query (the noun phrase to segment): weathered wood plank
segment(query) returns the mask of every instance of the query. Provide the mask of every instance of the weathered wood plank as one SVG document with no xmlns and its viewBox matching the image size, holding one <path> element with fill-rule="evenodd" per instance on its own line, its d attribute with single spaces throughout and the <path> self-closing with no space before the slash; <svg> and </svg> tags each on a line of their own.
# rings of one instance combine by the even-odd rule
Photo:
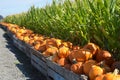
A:
<svg viewBox="0 0 120 80">
<path fill-rule="evenodd" d="M 45 67 L 43 68 L 47 70 L 48 68 L 48 67 L 45 61 L 43 61 L 40 57 L 39 59 L 36 55 L 32 54 L 31 55 L 31 60 L 33 60 L 39 65 L 42 67 Z"/>
<path fill-rule="evenodd" d="M 47 70 L 45 68 L 40 65 L 35 61 L 31 59 L 31 64 L 37 69 L 45 76 L 48 77 Z"/>
<path fill-rule="evenodd" d="M 65 80 L 87 80 L 87 76 L 84 75 L 78 75 L 74 73 L 73 72 L 68 70 L 63 67 L 62 67 L 57 64 L 52 62 L 53 61 L 47 60 L 47 63 L 48 67 L 55 71 L 55 72 L 59 74 L 65 78 Z M 82 77 L 84 76 L 84 78 Z"/>
<path fill-rule="evenodd" d="M 49 68 L 47 71 L 48 73 L 48 77 L 51 78 L 53 79 L 51 80 L 67 80 L 65 79 L 60 75 L 53 70 Z"/>
</svg>

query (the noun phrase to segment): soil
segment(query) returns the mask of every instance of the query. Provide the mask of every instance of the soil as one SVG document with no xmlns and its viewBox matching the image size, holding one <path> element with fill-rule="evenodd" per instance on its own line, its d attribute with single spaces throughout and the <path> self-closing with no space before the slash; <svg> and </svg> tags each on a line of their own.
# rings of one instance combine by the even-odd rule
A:
<svg viewBox="0 0 120 80">
<path fill-rule="evenodd" d="M 0 80 L 46 80 L 45 76 L 43 75 L 36 69 L 31 65 L 30 60 L 24 53 L 19 50 L 12 44 L 12 40 L 10 39 L 2 28 L 0 28 Z"/>
</svg>

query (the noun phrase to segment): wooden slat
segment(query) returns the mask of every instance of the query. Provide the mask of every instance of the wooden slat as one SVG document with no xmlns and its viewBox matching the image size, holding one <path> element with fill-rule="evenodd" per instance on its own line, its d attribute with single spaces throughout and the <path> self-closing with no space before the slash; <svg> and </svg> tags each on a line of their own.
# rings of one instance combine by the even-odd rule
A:
<svg viewBox="0 0 120 80">
<path fill-rule="evenodd" d="M 8 36 L 12 39 L 14 34 L 9 30 L 7 28 L 6 32 Z"/>
<path fill-rule="evenodd" d="M 48 71 L 48 76 L 54 80 L 67 80 L 65 79 L 60 75 L 53 70 L 49 68 L 47 71 Z"/>
<path fill-rule="evenodd" d="M 87 80 L 87 76 L 84 75 L 85 79 L 84 79 L 82 74 L 82 76 L 80 75 L 78 75 L 74 73 L 73 72 L 68 70 L 63 67 L 62 67 L 57 64 L 52 62 L 53 61 L 47 60 L 47 63 L 48 67 L 55 71 L 57 73 L 64 77 L 65 79 L 66 80 Z"/>
<path fill-rule="evenodd" d="M 44 61 L 45 63 L 47 60 L 42 54 L 42 53 L 36 50 L 32 47 L 31 52 L 30 50 L 31 54 L 33 54 Z"/>
<path fill-rule="evenodd" d="M 47 71 L 46 69 L 41 66 L 37 63 L 35 63 L 37 62 L 31 59 L 31 64 L 37 69 L 45 76 L 47 77 L 48 76 Z"/>
<path fill-rule="evenodd" d="M 47 71 L 48 67 L 45 61 L 43 61 L 40 57 L 39 59 L 36 55 L 32 54 L 31 55 L 31 60 L 33 60 L 39 65 L 43 67 L 44 67 Z"/>
</svg>

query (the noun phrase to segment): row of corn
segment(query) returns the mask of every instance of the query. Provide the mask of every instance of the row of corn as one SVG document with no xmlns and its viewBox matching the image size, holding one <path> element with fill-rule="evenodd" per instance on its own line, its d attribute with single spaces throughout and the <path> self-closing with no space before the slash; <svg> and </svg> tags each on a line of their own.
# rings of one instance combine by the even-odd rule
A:
<svg viewBox="0 0 120 80">
<path fill-rule="evenodd" d="M 42 8 L 40 8 L 33 6 L 28 10 L 29 11 L 24 13 L 8 16 L 2 21 L 7 22 L 17 24 L 21 26 L 25 26 L 26 28 L 31 29 L 35 32 L 38 33 L 48 36 L 50 36 L 58 38 L 64 40 L 69 41 L 75 44 L 84 45 L 88 43 L 88 42 L 92 42 L 97 44 L 102 48 L 108 50 L 112 53 L 114 53 L 114 55 L 117 59 L 118 58 L 120 57 L 120 49 L 119 51 L 120 43 L 120 32 L 119 34 L 120 28 L 119 29 L 120 19 L 120 0 L 53 0 L 53 3 Z"/>
</svg>

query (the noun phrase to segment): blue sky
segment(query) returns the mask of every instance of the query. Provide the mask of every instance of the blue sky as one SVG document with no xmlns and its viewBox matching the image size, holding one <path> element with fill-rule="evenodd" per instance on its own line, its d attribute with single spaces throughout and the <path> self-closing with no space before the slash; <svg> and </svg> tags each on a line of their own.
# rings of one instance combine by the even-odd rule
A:
<svg viewBox="0 0 120 80">
<path fill-rule="evenodd" d="M 9 15 L 16 14 L 27 11 L 32 5 L 35 5 L 37 7 L 43 7 L 47 4 L 49 4 L 53 1 L 51 0 L 1 0 L 0 3 L 0 15 L 2 15 L 4 17 Z"/>
</svg>

